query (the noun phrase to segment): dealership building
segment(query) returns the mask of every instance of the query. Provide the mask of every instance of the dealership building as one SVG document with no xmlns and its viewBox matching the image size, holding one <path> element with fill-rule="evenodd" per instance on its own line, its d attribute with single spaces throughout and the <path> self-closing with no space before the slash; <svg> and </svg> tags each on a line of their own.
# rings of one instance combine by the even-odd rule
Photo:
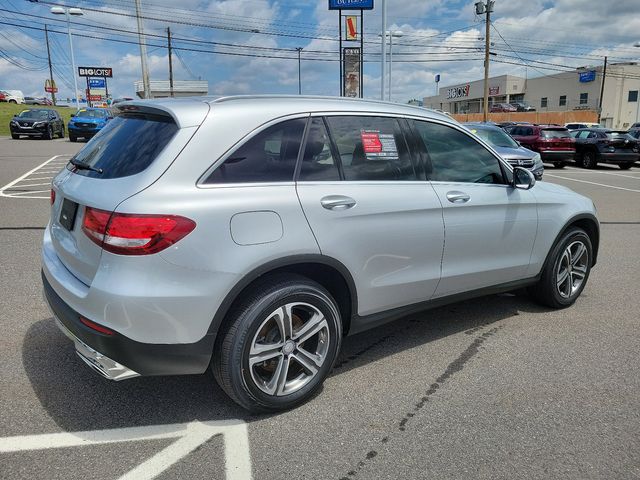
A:
<svg viewBox="0 0 640 480">
<path fill-rule="evenodd" d="M 498 76 L 489 79 L 489 104 L 500 103 L 526 103 L 540 112 L 587 110 L 599 111 L 603 67 L 588 67 L 552 75 L 533 78 L 525 78 L 509 75 Z M 620 63 L 607 65 L 602 100 L 601 123 L 608 128 L 625 129 L 635 122 L 639 122 L 640 108 L 639 94 L 640 88 L 640 66 L 636 63 Z M 425 107 L 441 109 L 455 114 L 478 113 L 482 112 L 484 89 L 483 79 L 466 83 L 439 88 L 438 96 L 425 97 L 423 101 Z"/>
</svg>

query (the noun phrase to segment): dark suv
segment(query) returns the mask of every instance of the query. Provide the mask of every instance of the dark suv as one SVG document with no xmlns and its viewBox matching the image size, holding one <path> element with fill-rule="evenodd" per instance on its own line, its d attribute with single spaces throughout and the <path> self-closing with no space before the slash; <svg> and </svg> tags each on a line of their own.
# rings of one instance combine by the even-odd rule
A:
<svg viewBox="0 0 640 480">
<path fill-rule="evenodd" d="M 632 167 L 634 163 L 640 159 L 640 142 L 624 131 L 615 131 L 603 129 L 580 129 L 570 132 L 576 141 L 576 163 L 584 168 L 595 168 L 598 163 L 609 163 L 616 164 L 622 169 L 628 169 Z"/>
<path fill-rule="evenodd" d="M 64 139 L 65 129 L 63 120 L 56 110 L 50 109 L 31 109 L 22 111 L 19 115 L 14 116 L 10 122 L 10 130 L 12 139 L 19 139 L 21 135 L 30 136 L 35 136 L 53 140 L 55 134 Z"/>
<path fill-rule="evenodd" d="M 521 125 L 510 128 L 509 132 L 513 138 L 517 140 L 521 145 L 540 154 L 543 162 L 552 163 L 557 168 L 563 168 L 568 161 L 574 160 L 575 154 L 575 140 L 571 136 L 567 128 L 559 126 L 549 125 Z"/>
</svg>

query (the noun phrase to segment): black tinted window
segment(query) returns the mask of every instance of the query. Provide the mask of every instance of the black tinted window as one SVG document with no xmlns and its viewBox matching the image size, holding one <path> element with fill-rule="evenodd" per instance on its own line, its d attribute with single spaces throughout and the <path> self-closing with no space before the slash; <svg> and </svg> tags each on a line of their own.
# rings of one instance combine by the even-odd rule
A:
<svg viewBox="0 0 640 480">
<path fill-rule="evenodd" d="M 345 180 L 350 181 L 378 180 L 401 181 L 418 180 L 407 146 L 403 133 L 397 120 L 392 118 L 355 116 L 346 116 L 342 117 L 328 117 L 330 131 L 339 153 Z"/>
<path fill-rule="evenodd" d="M 567 138 L 571 137 L 567 129 L 545 129 L 541 130 L 541 137 L 544 138 Z"/>
<path fill-rule="evenodd" d="M 313 118 L 310 122 L 302 164 L 299 177 L 299 181 L 336 181 L 340 179 L 338 167 L 332 154 L 330 140 L 328 135 L 322 118 Z"/>
<path fill-rule="evenodd" d="M 228 157 L 223 164 L 217 167 L 204 183 L 258 183 L 292 181 L 299 150 L 305 125 L 307 119 L 296 119 L 282 122 L 264 130 L 247 141 Z"/>
<path fill-rule="evenodd" d="M 444 181 L 478 183 L 503 183 L 502 171 L 498 160 L 479 143 L 468 135 L 447 126 L 421 121 L 412 121 L 422 140 L 430 161 L 430 166 L 427 167 L 428 179 L 435 181 Z"/>
<path fill-rule="evenodd" d="M 95 178 L 108 179 L 124 177 L 139 173 L 146 169 L 157 157 L 173 137 L 178 129 L 171 117 L 161 115 L 128 114 L 122 115 L 110 122 L 83 148 L 72 158 L 76 161 L 86 163 L 97 169 L 102 169 L 102 174 L 88 170 L 76 170 L 77 174 Z M 70 163 L 67 168 L 74 169 Z"/>
</svg>

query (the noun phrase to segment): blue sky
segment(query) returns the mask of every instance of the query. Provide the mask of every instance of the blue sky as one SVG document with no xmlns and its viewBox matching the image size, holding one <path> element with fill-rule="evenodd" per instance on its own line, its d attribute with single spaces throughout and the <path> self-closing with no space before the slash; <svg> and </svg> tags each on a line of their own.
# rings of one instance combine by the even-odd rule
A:
<svg viewBox="0 0 640 480">
<path fill-rule="evenodd" d="M 338 12 L 327 10 L 327 1 L 293 0 L 147 0 L 142 3 L 152 81 L 169 79 L 165 28 L 171 27 L 177 54 L 173 61 L 176 80 L 200 79 L 208 81 L 210 94 L 297 93 L 298 81 L 297 47 L 302 47 L 302 93 L 326 95 L 339 94 L 338 33 Z M 55 4 L 84 8 L 84 16 L 73 19 L 74 47 L 77 65 L 110 66 L 115 71 L 109 90 L 116 96 L 134 96 L 133 82 L 141 78 L 133 0 L 100 0 L 29 2 L 25 0 L 0 0 L 0 77 L 0 89 L 20 89 L 27 95 L 43 96 L 44 81 L 48 76 L 43 26 L 49 25 L 55 78 L 60 88 L 60 97 L 72 96 L 69 49 L 63 17 L 50 15 L 49 8 Z M 636 0 L 611 0 L 605 3 L 582 0 L 496 0 L 493 18 L 491 75 L 510 74 L 530 77 L 554 73 L 578 66 L 601 64 L 603 55 L 610 55 L 610 61 L 631 61 L 640 58 L 640 49 L 633 46 L 640 38 L 640 17 Z M 394 41 L 393 100 L 402 102 L 434 94 L 434 74 L 441 74 L 441 87 L 482 78 L 484 23 L 474 14 L 473 1 L 419 0 L 387 0 L 389 29 L 403 31 L 403 36 Z M 380 94 L 380 60 L 381 1 L 377 0 L 375 10 L 365 12 L 365 97 L 378 98 Z"/>
</svg>

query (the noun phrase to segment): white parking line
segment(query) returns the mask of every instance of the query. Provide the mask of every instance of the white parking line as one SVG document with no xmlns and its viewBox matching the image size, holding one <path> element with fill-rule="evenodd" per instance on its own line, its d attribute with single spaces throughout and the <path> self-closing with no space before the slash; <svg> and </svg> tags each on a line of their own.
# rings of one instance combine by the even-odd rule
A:
<svg viewBox="0 0 640 480">
<path fill-rule="evenodd" d="M 15 189 L 23 187 L 49 185 L 54 175 L 60 171 L 63 166 L 58 167 L 55 160 L 61 157 L 66 157 L 69 155 L 57 155 L 50 158 L 41 164 L 1 188 L 0 189 L 0 197 L 17 198 L 44 199 L 49 199 L 49 195 L 34 195 L 42 193 L 49 193 L 49 190 L 45 190 L 22 192 L 11 191 L 12 188 Z M 35 180 L 48 180 L 48 183 L 29 184 L 25 185 L 20 183 L 24 181 L 30 182 Z M 43 173 L 44 177 L 40 176 L 29 178 L 28 177 L 37 172 L 37 176 Z"/>
<path fill-rule="evenodd" d="M 119 480 L 151 480 L 188 455 L 211 438 L 218 435 L 223 435 L 225 454 L 225 470 L 227 480 L 252 480 L 252 473 L 247 425 L 241 420 L 227 420 L 225 421 L 193 422 L 189 423 L 88 431 L 69 433 L 65 432 L 59 433 L 10 437 L 0 438 L 0 453 L 10 453 L 26 451 L 108 444 L 124 442 L 145 441 L 176 438 L 177 440 L 153 456 L 120 477 Z"/>
<path fill-rule="evenodd" d="M 570 172 L 571 175 L 578 173 L 589 174 L 603 174 L 607 175 L 623 177 L 624 178 L 628 178 L 640 180 L 640 177 L 633 176 L 636 174 L 640 174 L 640 172 L 628 172 L 627 174 L 610 172 L 606 171 L 592 170 L 582 170 L 574 169 L 567 172 L 568 173 Z M 556 173 L 561 173 L 560 171 Z"/>
<path fill-rule="evenodd" d="M 569 177 L 556 175 L 545 173 L 545 176 L 556 178 L 573 181 L 583 183 L 590 184 L 603 187 L 608 188 L 639 193 L 640 193 L 640 190 L 627 188 L 616 186 L 594 182 L 583 180 L 571 178 Z"/>
</svg>

